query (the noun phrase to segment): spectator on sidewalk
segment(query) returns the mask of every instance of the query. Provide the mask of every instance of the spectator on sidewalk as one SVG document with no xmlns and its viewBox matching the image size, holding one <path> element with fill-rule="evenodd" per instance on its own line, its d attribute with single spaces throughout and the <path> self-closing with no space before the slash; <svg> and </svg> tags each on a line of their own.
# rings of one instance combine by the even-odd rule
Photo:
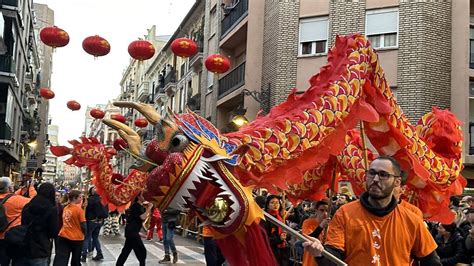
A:
<svg viewBox="0 0 474 266">
<path fill-rule="evenodd" d="M 96 250 L 96 256 L 91 259 L 97 261 L 104 259 L 99 238 L 100 230 L 104 222 L 104 219 L 108 217 L 108 209 L 101 204 L 101 198 L 97 193 L 95 187 L 90 187 L 88 194 L 87 205 L 85 213 L 87 224 L 87 230 L 82 250 L 81 262 L 85 262 L 87 258 L 88 252 L 92 255 L 94 247 Z"/>
<path fill-rule="evenodd" d="M 23 185 L 17 190 L 15 192 L 16 195 L 20 195 L 29 198 L 34 198 L 37 194 L 37 192 L 35 188 L 35 180 L 30 178 L 29 180 L 25 180 L 23 181 L 24 185 Z"/>
<path fill-rule="evenodd" d="M 161 264 L 166 264 L 171 262 L 170 253 L 170 248 L 173 255 L 173 263 L 178 263 L 178 255 L 173 238 L 174 236 L 174 229 L 176 228 L 176 224 L 180 211 L 172 208 L 167 208 L 162 213 L 162 222 L 163 238 L 164 236 L 163 242 L 165 253 L 165 255 L 163 259 L 158 262 Z"/>
<path fill-rule="evenodd" d="M 48 261 L 50 256 L 52 241 L 58 234 L 59 230 L 59 225 L 58 212 L 55 200 L 55 191 L 54 186 L 50 183 L 42 183 L 39 187 L 36 195 L 29 203 L 24 206 L 22 213 L 22 224 L 29 226 L 28 230 L 27 243 L 25 250 L 29 265 L 44 266 L 49 265 Z"/>
<path fill-rule="evenodd" d="M 132 250 L 134 251 L 135 255 L 139 261 L 139 266 L 144 266 L 146 259 L 146 249 L 140 236 L 139 233 L 142 227 L 143 222 L 149 214 L 153 205 L 145 201 L 140 193 L 134 200 L 134 201 L 130 207 L 126 212 L 127 218 L 127 223 L 125 229 L 125 242 L 121 252 L 117 260 L 116 265 L 119 266 L 123 266 Z"/>
<path fill-rule="evenodd" d="M 19 195 L 14 195 L 12 183 L 9 177 L 0 177 L 0 202 L 4 205 L 6 218 L 8 222 L 8 226 L 0 233 L 0 265 L 9 265 L 11 261 L 14 265 L 21 262 L 24 258 L 22 252 L 22 250 L 15 246 L 8 244 L 4 238 L 6 233 L 10 228 L 20 225 L 21 221 L 21 215 L 23 207 L 32 199 Z"/>
</svg>

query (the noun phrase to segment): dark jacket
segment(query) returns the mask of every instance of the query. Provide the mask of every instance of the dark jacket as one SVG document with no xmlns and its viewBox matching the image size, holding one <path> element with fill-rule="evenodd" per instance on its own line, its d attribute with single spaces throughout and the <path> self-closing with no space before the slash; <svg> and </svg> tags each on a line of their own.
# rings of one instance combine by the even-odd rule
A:
<svg viewBox="0 0 474 266">
<path fill-rule="evenodd" d="M 464 260 L 465 253 L 464 244 L 464 238 L 456 231 L 448 240 L 445 244 L 443 237 L 439 235 L 436 236 L 435 240 L 438 246 L 436 251 L 441 260 L 442 266 L 453 266 L 460 262 Z"/>
<path fill-rule="evenodd" d="M 125 229 L 125 237 L 129 237 L 138 236 L 140 231 L 142 227 L 143 221 L 140 216 L 147 210 L 141 205 L 141 204 L 136 201 L 135 200 L 126 212 L 127 219 L 127 223 Z"/>
<path fill-rule="evenodd" d="M 28 258 L 48 258 L 51 245 L 51 240 L 57 236 L 59 231 L 59 226 L 58 211 L 56 205 L 44 198 L 38 195 L 31 200 L 28 204 L 26 204 L 22 211 L 22 225 L 29 225 L 28 235 L 27 237 L 28 241 L 27 246 L 25 251 Z"/>
<path fill-rule="evenodd" d="M 92 195 L 89 195 L 86 209 L 85 214 L 87 222 L 88 221 L 99 219 L 104 219 L 108 217 L 108 211 L 106 207 L 101 204 L 101 200 L 99 195 L 95 194 L 90 194 Z"/>
<path fill-rule="evenodd" d="M 271 247 L 276 260 L 280 265 L 289 265 L 289 261 L 290 253 L 288 240 L 290 239 L 290 235 L 288 233 L 286 240 L 282 240 L 279 234 L 278 226 L 275 225 L 269 221 L 261 220 L 261 224 L 265 230 L 268 237 L 269 241 Z M 284 247 L 278 247 L 284 243 L 286 243 Z"/>
<path fill-rule="evenodd" d="M 175 209 L 171 208 L 168 208 L 161 212 L 162 218 L 162 222 L 165 224 L 169 222 L 174 222 L 176 223 L 178 219 L 178 215 L 180 214 L 180 210 Z"/>
</svg>

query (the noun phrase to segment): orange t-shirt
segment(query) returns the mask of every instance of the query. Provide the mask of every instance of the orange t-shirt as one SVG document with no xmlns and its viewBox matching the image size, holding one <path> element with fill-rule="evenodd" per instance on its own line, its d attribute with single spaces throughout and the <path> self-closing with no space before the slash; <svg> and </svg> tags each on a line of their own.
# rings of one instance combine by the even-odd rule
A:
<svg viewBox="0 0 474 266">
<path fill-rule="evenodd" d="M 398 203 L 393 211 L 381 218 L 370 213 L 361 205 L 360 201 L 356 201 L 344 205 L 337 211 L 329 225 L 327 240 L 325 244 L 344 251 L 346 256 L 344 260 L 349 265 L 387 265 L 406 266 L 410 265 L 411 260 L 410 255 L 412 254 L 417 257 L 424 257 L 432 253 L 437 247 L 433 238 L 423 223 L 423 220 L 419 216 L 414 216 L 412 212 Z"/>
<path fill-rule="evenodd" d="M 317 218 L 312 217 L 305 220 L 302 225 L 302 233 L 306 235 L 313 233 L 315 229 L 319 226 L 319 222 L 315 219 Z M 305 250 L 303 256 L 302 265 L 305 266 L 316 266 L 318 265 L 314 256 Z M 324 231 L 317 237 L 321 240 L 324 233 Z"/>
<path fill-rule="evenodd" d="M 37 192 L 34 186 L 30 185 L 28 188 L 28 192 L 29 198 L 34 198 L 37 194 Z M 22 188 L 21 188 L 16 191 L 15 192 L 16 195 L 23 195 L 27 192 L 26 187 Z"/>
<path fill-rule="evenodd" d="M 399 204 L 403 206 L 414 213 L 421 218 L 424 219 L 423 213 L 419 208 L 412 204 L 404 200 L 401 200 Z"/>
<path fill-rule="evenodd" d="M 6 231 L 7 231 L 11 228 L 21 224 L 21 214 L 23 207 L 32 199 L 17 195 L 13 195 L 8 199 L 4 205 L 5 209 L 6 209 L 5 213 L 7 217 L 7 219 L 9 223 L 11 222 L 10 226 L 6 227 L 8 228 L 2 232 L 0 232 L 0 239 L 4 239 L 4 235 Z M 0 194 L 0 201 L 4 199 L 9 193 L 4 193 L 6 194 Z"/>
<path fill-rule="evenodd" d="M 213 235 L 212 230 L 208 227 L 210 226 L 204 226 L 202 229 L 202 233 L 203 237 L 213 237 Z"/>
<path fill-rule="evenodd" d="M 81 228 L 81 223 L 86 221 L 85 214 L 84 210 L 80 206 L 80 204 L 69 204 L 64 208 L 63 213 L 63 225 L 58 235 L 69 240 L 74 240 L 78 241 L 80 240 L 84 240 L 84 235 Z"/>
</svg>

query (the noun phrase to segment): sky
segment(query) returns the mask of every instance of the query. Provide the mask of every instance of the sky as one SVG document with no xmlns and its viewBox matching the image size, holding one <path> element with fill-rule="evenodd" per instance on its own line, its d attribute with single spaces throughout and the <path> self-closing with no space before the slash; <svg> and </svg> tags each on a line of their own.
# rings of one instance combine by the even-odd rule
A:
<svg viewBox="0 0 474 266">
<path fill-rule="evenodd" d="M 128 45 L 139 38 L 143 38 L 147 34 L 147 30 L 156 24 L 156 35 L 172 35 L 193 4 L 196 0 L 135 0 L 131 1 L 117 0 L 35 0 L 35 2 L 48 5 L 54 12 L 55 26 L 67 31 L 71 40 L 66 47 L 57 48 L 53 54 L 53 71 L 51 79 L 51 88 L 56 94 L 55 98 L 50 100 L 50 109 L 49 113 L 52 119 L 52 124 L 59 125 L 59 145 L 65 145 L 67 140 L 77 139 L 84 130 L 85 120 L 85 112 L 88 105 L 105 104 L 119 95 L 122 74 L 129 64 L 131 58 L 127 51 Z M 82 42 L 86 37 L 98 35 L 106 39 L 111 44 L 111 52 L 107 55 L 96 59 L 84 51 L 82 47 Z M 81 110 L 71 112 L 65 105 L 70 100 L 76 100 L 82 105 Z"/>
</svg>

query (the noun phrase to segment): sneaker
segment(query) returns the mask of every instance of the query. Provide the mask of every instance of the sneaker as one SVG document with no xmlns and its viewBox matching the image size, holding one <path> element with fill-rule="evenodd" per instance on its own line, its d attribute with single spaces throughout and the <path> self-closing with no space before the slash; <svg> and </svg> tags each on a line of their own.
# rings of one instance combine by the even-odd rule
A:
<svg viewBox="0 0 474 266">
<path fill-rule="evenodd" d="M 97 254 L 96 256 L 91 259 L 95 261 L 103 260 L 104 258 L 103 254 Z"/>
<path fill-rule="evenodd" d="M 81 256 L 80 262 L 81 261 L 82 262 L 86 262 L 87 261 L 87 257 L 85 256 Z"/>
<path fill-rule="evenodd" d="M 166 264 L 171 262 L 170 256 L 169 255 L 165 255 L 163 259 L 159 261 L 159 264 Z"/>
<path fill-rule="evenodd" d="M 87 253 L 87 257 L 92 258 L 93 256 L 93 251 L 91 251 Z"/>
<path fill-rule="evenodd" d="M 173 252 L 173 263 L 177 263 L 178 261 L 178 253 L 177 252 Z"/>
</svg>

